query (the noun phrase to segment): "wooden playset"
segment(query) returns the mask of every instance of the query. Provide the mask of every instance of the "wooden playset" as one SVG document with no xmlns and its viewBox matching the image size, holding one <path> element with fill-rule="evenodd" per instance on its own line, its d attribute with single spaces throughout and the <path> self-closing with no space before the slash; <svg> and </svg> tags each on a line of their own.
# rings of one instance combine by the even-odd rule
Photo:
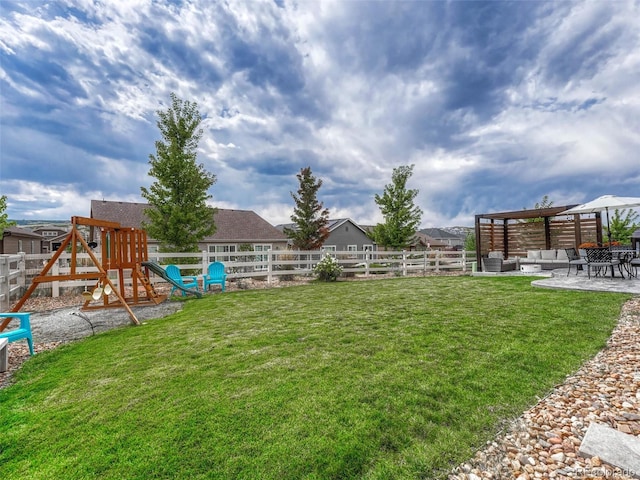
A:
<svg viewBox="0 0 640 480">
<path fill-rule="evenodd" d="M 38 276 L 34 278 L 29 288 L 13 308 L 13 312 L 18 312 L 40 283 L 48 282 L 81 280 L 86 281 L 95 280 L 96 287 L 90 292 L 85 288 L 83 310 L 106 308 L 126 308 L 134 324 L 140 324 L 130 306 L 158 304 L 166 299 L 168 295 L 159 295 L 150 282 L 148 268 L 142 264 L 148 261 L 147 237 L 145 231 L 131 227 L 123 227 L 118 223 L 99 220 L 83 217 L 72 217 L 72 229 Z M 101 237 L 101 261 L 96 256 L 78 229 L 80 225 L 99 228 Z M 56 263 L 61 254 L 70 248 L 70 273 L 58 275 L 49 274 Z M 82 251 L 86 252 L 98 271 L 81 272 L 77 256 Z M 0 326 L 0 332 L 6 328 L 12 318 L 7 318 Z M 130 288 L 125 286 L 125 279 L 130 279 Z"/>
</svg>

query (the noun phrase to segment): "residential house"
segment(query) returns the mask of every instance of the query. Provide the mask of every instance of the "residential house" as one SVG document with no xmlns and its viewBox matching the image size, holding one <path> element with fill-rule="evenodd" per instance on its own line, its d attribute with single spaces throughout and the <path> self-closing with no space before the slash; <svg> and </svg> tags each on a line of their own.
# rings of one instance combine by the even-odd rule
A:
<svg viewBox="0 0 640 480">
<path fill-rule="evenodd" d="M 327 227 L 329 231 L 329 235 L 322 246 L 322 250 L 329 251 L 375 251 L 375 244 L 364 229 L 349 218 L 333 219 L 328 220 Z M 276 228 L 282 231 L 286 228 L 294 229 L 297 225 L 293 224 L 285 224 L 277 225 Z"/>
<path fill-rule="evenodd" d="M 205 238 L 199 243 L 200 250 L 212 253 L 232 253 L 250 248 L 256 251 L 281 250 L 287 248 L 287 237 L 280 231 L 254 212 L 248 210 L 218 209 L 213 218 L 216 228 L 215 234 Z M 143 221 L 149 222 L 144 212 L 150 206 L 145 203 L 124 202 L 99 200 L 91 200 L 91 218 L 120 223 L 124 227 L 132 227 L 141 229 Z M 148 238 L 148 246 L 150 252 L 158 251 L 159 243 L 158 239 Z M 90 236 L 91 240 L 98 242 L 100 235 L 92 229 Z"/>
<path fill-rule="evenodd" d="M 42 253 L 49 253 L 57 250 L 57 249 L 67 236 L 70 230 L 70 224 L 68 227 L 61 225 L 50 224 L 38 226 L 32 229 L 33 233 L 39 234 L 43 237 L 42 248 Z"/>
<path fill-rule="evenodd" d="M 444 249 L 445 244 L 441 243 L 419 231 L 416 231 L 409 241 L 408 245 L 402 250 L 414 251 L 418 250 L 419 251 L 430 249 Z M 369 236 L 371 236 L 376 225 L 363 225 L 361 226 Z M 389 247 L 384 250 L 393 250 L 393 248 Z"/>
<path fill-rule="evenodd" d="M 12 226 L 4 229 L 3 237 L 0 241 L 0 254 L 15 254 L 19 253 L 36 254 L 43 253 L 42 250 L 43 237 L 40 235 L 31 231 L 20 227 Z"/>
<path fill-rule="evenodd" d="M 426 234 L 422 231 L 416 231 L 413 237 L 409 246 L 409 250 L 443 250 L 447 248 L 447 244 L 430 236 Z"/>
<path fill-rule="evenodd" d="M 440 245 L 446 246 L 444 248 L 454 249 L 458 249 L 463 247 L 465 242 L 465 237 L 461 235 L 453 233 L 443 229 L 437 228 L 426 228 L 420 230 L 420 232 L 431 238 Z"/>
</svg>

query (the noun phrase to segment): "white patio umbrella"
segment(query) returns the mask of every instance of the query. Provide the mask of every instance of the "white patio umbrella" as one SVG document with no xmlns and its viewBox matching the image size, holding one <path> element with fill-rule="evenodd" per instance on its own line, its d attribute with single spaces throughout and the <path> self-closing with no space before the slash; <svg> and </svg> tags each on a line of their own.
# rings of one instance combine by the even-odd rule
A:
<svg viewBox="0 0 640 480">
<path fill-rule="evenodd" d="M 632 208 L 640 206 L 640 197 L 622 197 L 614 195 L 603 195 L 589 202 L 577 206 L 562 212 L 559 214 L 569 214 L 592 213 L 605 211 L 607 220 L 607 231 L 609 239 L 609 244 L 611 244 L 611 236 L 609 214 L 609 208 L 614 209 L 619 209 Z"/>
</svg>

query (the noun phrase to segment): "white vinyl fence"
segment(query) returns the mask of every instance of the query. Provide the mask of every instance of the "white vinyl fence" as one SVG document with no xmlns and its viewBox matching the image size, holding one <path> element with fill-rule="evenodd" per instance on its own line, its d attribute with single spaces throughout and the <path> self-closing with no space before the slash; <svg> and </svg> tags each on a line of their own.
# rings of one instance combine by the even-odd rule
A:
<svg viewBox="0 0 640 480">
<path fill-rule="evenodd" d="M 334 256 L 343 268 L 343 276 L 369 276 L 392 273 L 399 276 L 420 275 L 449 271 L 468 272 L 475 259 L 475 252 L 455 251 L 358 251 L 305 251 L 275 250 L 225 253 L 149 253 L 149 260 L 164 266 L 171 264 L 178 265 L 185 275 L 199 275 L 205 272 L 210 262 L 219 261 L 225 264 L 228 282 L 243 278 L 259 278 L 271 283 L 276 277 L 306 276 L 313 275 L 313 268 L 324 255 Z M 0 311 L 6 311 L 10 303 L 22 295 L 35 276 L 39 275 L 53 254 L 21 254 L 15 255 L 0 255 Z M 33 295 L 57 297 L 67 289 L 89 288 L 95 285 L 95 280 L 42 282 Z M 70 254 L 64 252 L 49 272 L 52 276 L 70 273 Z M 77 255 L 76 273 L 98 272 L 87 253 Z M 116 270 L 110 270 L 110 278 L 116 285 L 119 280 Z M 151 273 L 151 283 L 164 281 Z M 129 279 L 125 277 L 124 282 L 128 283 Z"/>
</svg>

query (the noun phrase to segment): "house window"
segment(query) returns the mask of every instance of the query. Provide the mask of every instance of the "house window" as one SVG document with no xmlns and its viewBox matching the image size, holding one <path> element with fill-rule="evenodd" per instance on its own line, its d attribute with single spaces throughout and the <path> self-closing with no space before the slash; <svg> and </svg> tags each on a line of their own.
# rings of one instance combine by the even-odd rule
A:
<svg viewBox="0 0 640 480">
<path fill-rule="evenodd" d="M 213 253 L 217 254 L 215 257 L 217 261 L 227 262 L 236 260 L 236 256 L 224 255 L 217 255 L 223 253 L 232 253 L 236 252 L 236 245 L 209 245 L 208 248 L 209 253 Z"/>
<path fill-rule="evenodd" d="M 158 253 L 159 249 L 158 245 L 148 245 L 147 250 L 149 260 L 154 262 L 159 263 L 159 258 L 151 255 L 151 254 Z"/>
<path fill-rule="evenodd" d="M 23 242 L 22 240 L 18 240 L 18 252 L 23 252 Z"/>
<path fill-rule="evenodd" d="M 325 245 L 321 247 L 321 251 L 324 252 L 336 252 L 336 246 L 334 245 Z M 330 255 L 334 257 L 336 256 L 334 255 Z"/>
<path fill-rule="evenodd" d="M 363 250 L 366 252 L 372 252 L 373 250 L 373 245 L 367 244 L 369 245 L 363 245 Z M 370 254 L 366 254 L 366 259 L 368 260 L 370 260 L 374 257 Z"/>
<path fill-rule="evenodd" d="M 258 244 L 254 245 L 254 252 L 266 252 L 272 249 L 272 245 L 261 245 Z M 268 262 L 268 255 L 255 255 L 255 262 Z M 254 270 L 267 270 L 268 266 L 266 265 L 256 265 Z"/>
<path fill-rule="evenodd" d="M 347 247 L 347 251 L 350 252 L 355 252 L 351 254 L 350 253 L 349 258 L 355 258 L 358 256 L 354 253 L 357 252 L 357 245 L 348 245 Z"/>
</svg>

